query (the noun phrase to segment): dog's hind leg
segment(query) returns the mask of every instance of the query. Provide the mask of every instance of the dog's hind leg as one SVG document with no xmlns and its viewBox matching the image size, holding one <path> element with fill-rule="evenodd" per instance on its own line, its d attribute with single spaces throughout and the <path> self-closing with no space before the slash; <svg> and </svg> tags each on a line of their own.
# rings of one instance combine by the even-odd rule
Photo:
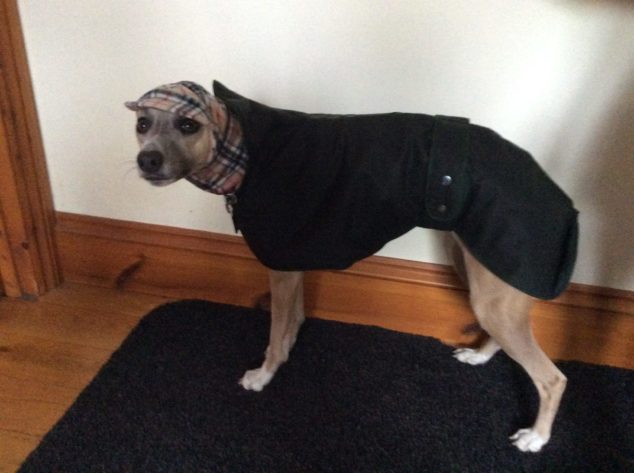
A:
<svg viewBox="0 0 634 473">
<path fill-rule="evenodd" d="M 491 337 L 493 341 L 485 343 L 485 351 L 492 352 L 498 345 L 528 373 L 539 394 L 539 411 L 532 427 L 518 430 L 511 438 L 515 446 L 522 451 L 537 452 L 549 441 L 553 422 L 559 407 L 560 401 L 566 386 L 566 378 L 539 347 L 533 335 L 530 324 L 529 312 L 533 305 L 533 299 L 527 295 L 510 286 L 494 275 L 483 266 L 463 247 L 470 290 L 471 305 L 481 326 Z"/>
<path fill-rule="evenodd" d="M 261 391 L 271 380 L 280 365 L 286 361 L 295 342 L 300 327 L 304 319 L 303 294 L 303 272 L 271 271 L 269 273 L 271 293 L 271 322 L 269 343 L 266 350 L 264 362 L 260 368 L 247 371 L 241 379 L 240 384 L 247 390 Z"/>
<path fill-rule="evenodd" d="M 492 338 L 488 336 L 478 349 L 468 348 L 459 348 L 455 350 L 453 356 L 461 362 L 473 365 L 478 365 L 483 364 L 490 360 L 500 348 L 499 344 Z M 454 269 L 462 283 L 467 287 L 469 286 L 466 265 L 463 247 L 458 237 L 452 233 L 448 233 L 444 240 L 447 253 L 452 261 Z M 469 325 L 465 330 L 472 331 L 481 331 L 480 323 Z"/>
</svg>

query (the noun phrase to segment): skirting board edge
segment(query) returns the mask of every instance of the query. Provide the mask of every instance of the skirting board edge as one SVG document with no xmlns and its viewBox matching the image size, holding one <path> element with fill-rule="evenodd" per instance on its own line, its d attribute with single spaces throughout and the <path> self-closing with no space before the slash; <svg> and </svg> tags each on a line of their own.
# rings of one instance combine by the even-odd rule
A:
<svg viewBox="0 0 634 473">
<path fill-rule="evenodd" d="M 61 212 L 57 212 L 56 234 L 65 280 L 118 288 L 125 290 L 163 295 L 173 298 L 200 298 L 252 307 L 260 296 L 268 291 L 268 277 L 265 269 L 255 258 L 241 237 L 193 230 Z M 407 332 L 433 336 L 453 345 L 473 344 L 475 335 L 463 329 L 475 321 L 469 310 L 467 292 L 449 266 L 372 256 L 343 271 L 327 271 L 311 272 L 306 275 L 306 306 L 310 315 L 347 322 L 370 324 Z M 554 358 L 579 360 L 634 368 L 628 353 L 634 352 L 634 292 L 573 284 L 557 300 L 537 303 L 533 313 L 533 327 L 537 337 L 547 353 Z"/>
</svg>

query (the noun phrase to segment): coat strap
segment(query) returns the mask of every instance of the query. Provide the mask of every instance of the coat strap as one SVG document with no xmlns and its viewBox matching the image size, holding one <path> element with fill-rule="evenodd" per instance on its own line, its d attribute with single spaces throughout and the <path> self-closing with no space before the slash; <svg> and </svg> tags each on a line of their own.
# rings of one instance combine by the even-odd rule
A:
<svg viewBox="0 0 634 473">
<path fill-rule="evenodd" d="M 470 181 L 467 169 L 467 165 L 470 151 L 469 140 L 469 120 L 465 118 L 443 116 L 439 114 L 436 118 L 433 131 L 426 191 L 426 209 L 429 216 L 439 223 L 439 228 L 450 229 L 462 213 L 470 187 Z"/>
</svg>

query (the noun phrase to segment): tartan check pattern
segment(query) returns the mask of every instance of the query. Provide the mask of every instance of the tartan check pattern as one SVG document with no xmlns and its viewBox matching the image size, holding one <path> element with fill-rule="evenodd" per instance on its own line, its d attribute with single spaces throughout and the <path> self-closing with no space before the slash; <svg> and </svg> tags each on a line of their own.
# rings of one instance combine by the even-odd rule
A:
<svg viewBox="0 0 634 473">
<path fill-rule="evenodd" d="M 242 135 L 242 131 L 238 122 L 227 112 L 227 123 L 225 129 L 224 136 L 216 141 L 215 157 L 209 164 L 202 169 L 188 176 L 187 180 L 202 189 L 215 194 L 222 195 L 233 194 L 238 190 L 246 172 L 248 161 L 248 153 Z"/>
<path fill-rule="evenodd" d="M 215 142 L 210 154 L 207 166 L 186 177 L 189 182 L 206 191 L 220 195 L 230 195 L 237 191 L 245 175 L 248 162 L 248 153 L 243 138 L 242 130 L 238 121 L 233 118 L 225 105 L 201 86 L 193 82 L 181 81 L 181 82 L 163 85 L 151 90 L 146 93 L 136 102 L 127 102 L 126 106 L 133 110 L 152 108 L 177 114 L 195 120 L 204 125 L 212 127 L 212 132 Z M 221 123 L 217 123 L 214 119 L 214 109 L 225 118 L 224 130 L 220 130 Z"/>
<path fill-rule="evenodd" d="M 196 120 L 205 125 L 209 125 L 212 121 L 211 112 L 210 101 L 214 99 L 206 90 L 197 84 L 184 81 L 176 83 L 163 85 L 147 92 L 135 103 L 137 108 L 152 108 L 177 114 L 192 119 Z"/>
</svg>

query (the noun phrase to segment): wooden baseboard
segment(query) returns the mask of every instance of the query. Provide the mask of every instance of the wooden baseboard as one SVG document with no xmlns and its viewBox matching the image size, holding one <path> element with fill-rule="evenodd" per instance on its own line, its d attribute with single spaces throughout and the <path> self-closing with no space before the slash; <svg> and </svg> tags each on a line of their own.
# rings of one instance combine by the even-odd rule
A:
<svg viewBox="0 0 634 473">
<path fill-rule="evenodd" d="M 65 280 L 180 298 L 201 298 L 220 302 L 251 306 L 268 288 L 268 275 L 240 237 L 206 232 L 57 212 L 57 239 Z M 474 334 L 463 333 L 464 327 L 474 322 L 468 303 L 466 291 L 450 268 L 445 266 L 373 256 L 344 271 L 320 271 L 306 275 L 306 309 L 313 316 L 349 322 L 376 325 L 391 329 L 436 337 L 449 344 L 468 344 L 474 342 Z M 634 350 L 634 293 L 573 284 L 559 299 L 549 302 L 539 302 L 534 310 L 533 325 L 537 337 L 547 353 L 556 359 L 571 359 L 634 368 L 629 356 Z"/>
</svg>

